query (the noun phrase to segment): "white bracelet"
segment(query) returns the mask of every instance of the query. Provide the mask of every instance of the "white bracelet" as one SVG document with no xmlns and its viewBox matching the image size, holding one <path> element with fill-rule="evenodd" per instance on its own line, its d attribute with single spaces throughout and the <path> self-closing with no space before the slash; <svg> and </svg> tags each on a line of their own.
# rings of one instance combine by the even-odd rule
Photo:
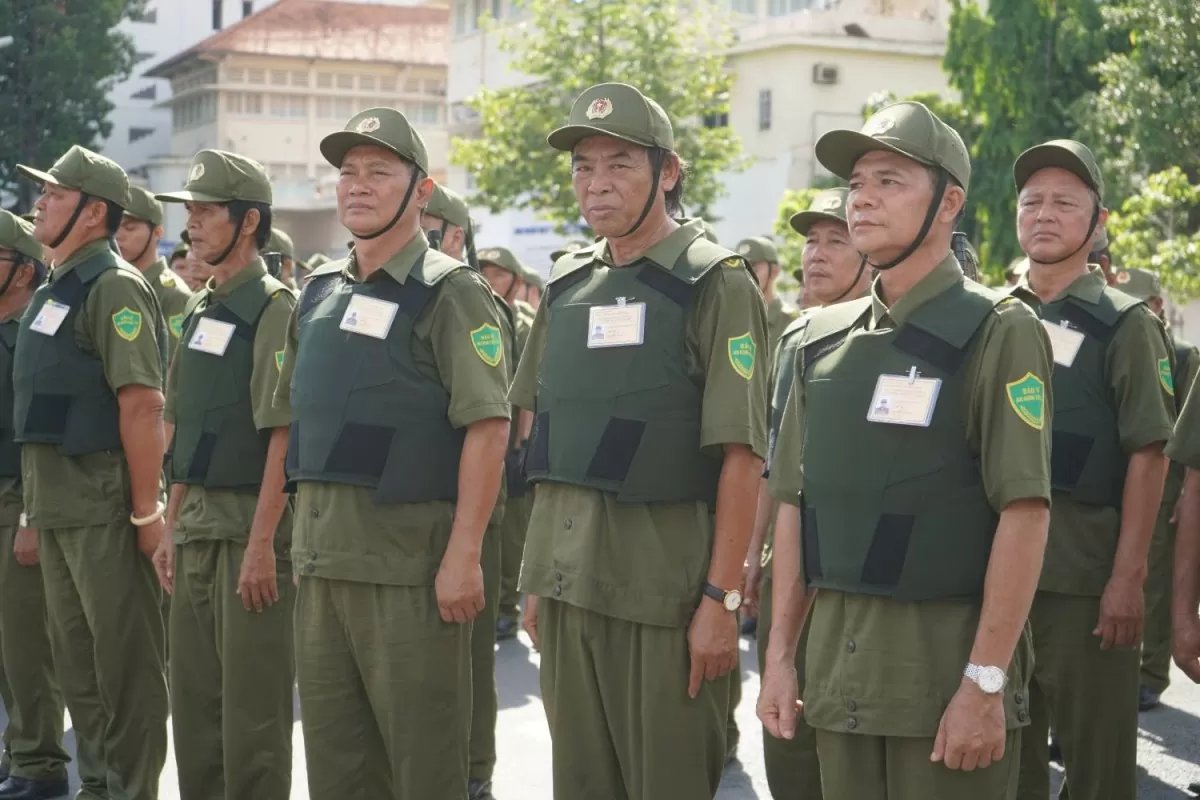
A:
<svg viewBox="0 0 1200 800">
<path fill-rule="evenodd" d="M 19 516 L 19 527 L 24 528 L 28 528 L 28 517 L 26 512 L 21 512 Z"/>
<path fill-rule="evenodd" d="M 152 524 L 159 521 L 164 517 L 166 510 L 166 503 L 159 501 L 155 512 L 145 517 L 139 518 L 131 513 L 130 522 L 136 527 L 141 527 Z"/>
</svg>

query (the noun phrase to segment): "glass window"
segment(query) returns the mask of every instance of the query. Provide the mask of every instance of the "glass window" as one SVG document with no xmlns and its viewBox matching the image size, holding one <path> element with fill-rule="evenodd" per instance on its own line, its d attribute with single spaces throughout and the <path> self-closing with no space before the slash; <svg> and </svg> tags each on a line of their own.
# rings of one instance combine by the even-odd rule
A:
<svg viewBox="0 0 1200 800">
<path fill-rule="evenodd" d="M 305 87 L 309 85 L 309 76 L 307 71 L 291 71 L 291 85 L 299 87 Z"/>
<path fill-rule="evenodd" d="M 336 78 L 336 84 L 338 89 L 350 89 L 354 88 L 354 77 L 352 74 L 344 73 L 339 73 Z"/>
<path fill-rule="evenodd" d="M 332 119 L 336 117 L 334 106 L 333 98 L 327 97 L 316 97 L 316 116 L 320 119 Z"/>
<path fill-rule="evenodd" d="M 284 117 L 288 116 L 288 103 L 289 99 L 288 95 L 272 94 L 269 97 L 269 108 L 271 117 Z"/>
<path fill-rule="evenodd" d="M 757 0 L 730 0 L 729 6 L 732 12 L 742 14 L 753 15 L 757 15 Z"/>
<path fill-rule="evenodd" d="M 376 77 L 372 75 L 361 75 L 359 78 L 359 89 L 366 91 L 375 91 L 376 87 Z"/>
<path fill-rule="evenodd" d="M 379 87 L 382 92 L 395 92 L 397 84 L 396 78 L 393 76 L 384 76 L 380 78 Z"/>
<path fill-rule="evenodd" d="M 226 67 L 225 76 L 227 82 L 234 83 L 242 83 L 245 79 L 245 72 L 243 68 Z"/>
<path fill-rule="evenodd" d="M 288 74 L 286 71 L 278 70 L 271 70 L 270 75 L 270 81 L 272 85 L 283 86 L 288 85 Z"/>
<path fill-rule="evenodd" d="M 350 98 L 340 98 L 335 98 L 335 110 L 336 118 L 341 119 L 348 119 L 355 114 L 354 101 Z"/>
<path fill-rule="evenodd" d="M 768 14 L 771 16 L 782 16 L 804 10 L 810 8 L 812 4 L 811 0 L 768 0 Z"/>
<path fill-rule="evenodd" d="M 772 94 L 770 89 L 759 91 L 759 131 L 766 131 L 770 130 L 772 121 Z"/>
<path fill-rule="evenodd" d="M 265 71 L 260 68 L 251 68 L 247 70 L 247 82 L 253 84 L 261 84 L 265 83 Z"/>
<path fill-rule="evenodd" d="M 333 74 L 328 72 L 317 72 L 317 88 L 333 88 Z"/>
<path fill-rule="evenodd" d="M 404 87 L 404 93 L 409 94 L 420 94 L 422 85 L 420 80 L 411 78 L 406 81 Z"/>
</svg>

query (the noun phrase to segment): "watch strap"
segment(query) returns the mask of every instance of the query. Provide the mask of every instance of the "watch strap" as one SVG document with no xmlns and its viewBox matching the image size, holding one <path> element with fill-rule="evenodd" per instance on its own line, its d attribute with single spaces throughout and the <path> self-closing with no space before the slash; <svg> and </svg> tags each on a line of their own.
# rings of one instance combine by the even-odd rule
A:
<svg viewBox="0 0 1200 800">
<path fill-rule="evenodd" d="M 705 595 L 721 604 L 725 602 L 726 591 L 706 581 L 703 584 L 703 591 Z"/>
</svg>

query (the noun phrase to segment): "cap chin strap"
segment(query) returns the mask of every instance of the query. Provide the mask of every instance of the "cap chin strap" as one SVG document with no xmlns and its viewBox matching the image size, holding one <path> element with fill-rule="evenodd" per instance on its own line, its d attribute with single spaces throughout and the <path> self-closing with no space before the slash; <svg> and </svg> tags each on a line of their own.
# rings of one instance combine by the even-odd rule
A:
<svg viewBox="0 0 1200 800">
<path fill-rule="evenodd" d="M 829 302 L 827 305 L 832 305 L 841 302 L 857 285 L 863 274 L 868 262 L 866 257 L 862 256 L 858 269 L 856 273 L 855 277 L 845 290 L 836 298 Z"/>
<path fill-rule="evenodd" d="M 52 250 L 62 245 L 73 229 L 86 205 L 91 198 L 88 194 L 81 191 L 79 200 L 76 207 L 71 216 L 58 236 L 47 247 Z"/>
<path fill-rule="evenodd" d="M 4 296 L 10 287 L 20 267 L 24 265 L 25 261 L 14 261 L 10 263 L 8 275 L 2 286 L 0 286 L 0 297 Z"/>
<path fill-rule="evenodd" d="M 649 195 L 640 216 L 634 224 L 621 238 L 625 238 L 634 234 L 645 221 L 653 207 L 660 183 L 660 175 L 666 151 L 658 147 L 650 148 L 650 161 L 653 175 L 652 184 Z"/>
<path fill-rule="evenodd" d="M 949 175 L 944 169 L 939 171 L 939 177 L 934 192 L 933 198 L 922 226 L 917 236 L 909 246 L 896 258 L 885 264 L 870 264 L 877 270 L 885 271 L 893 268 L 902 263 L 914 254 L 924 241 L 930 231 L 935 220 L 949 182 Z M 864 262 L 866 262 L 866 257 L 864 253 Z"/>
<path fill-rule="evenodd" d="M 147 242 L 139 254 L 129 261 L 135 265 L 138 262 L 143 258 L 150 248 L 153 237 L 153 232 L 156 226 L 151 223 L 147 222 L 150 233 L 148 237 Z"/>
<path fill-rule="evenodd" d="M 480 267 L 477 256 L 474 232 L 474 224 L 469 218 L 465 233 L 465 249 L 466 263 L 473 269 L 479 273 Z"/>
<path fill-rule="evenodd" d="M 235 221 L 234 230 L 230 243 L 216 259 L 206 262 L 214 266 L 220 265 L 227 259 L 237 245 L 239 239 L 239 235 L 249 209 L 247 208 L 244 212 L 238 215 Z"/>
<path fill-rule="evenodd" d="M 1060 264 L 1072 258 L 1085 248 L 1092 244 L 1092 240 L 1097 226 L 1101 209 L 1100 203 L 1095 203 L 1092 215 L 1088 230 L 1083 242 L 1070 253 L 1059 259 L 1052 261 L 1037 261 L 1036 263 L 1048 266 Z M 1034 260 L 1030 257 L 1031 262 Z"/>
<path fill-rule="evenodd" d="M 407 209 L 421 173 L 420 167 L 415 164 L 412 167 L 410 184 L 397 212 L 388 224 L 381 229 L 373 233 L 365 235 L 353 234 L 356 239 L 362 241 L 367 241 L 375 239 L 385 234 L 393 228 L 399 221 Z"/>
</svg>

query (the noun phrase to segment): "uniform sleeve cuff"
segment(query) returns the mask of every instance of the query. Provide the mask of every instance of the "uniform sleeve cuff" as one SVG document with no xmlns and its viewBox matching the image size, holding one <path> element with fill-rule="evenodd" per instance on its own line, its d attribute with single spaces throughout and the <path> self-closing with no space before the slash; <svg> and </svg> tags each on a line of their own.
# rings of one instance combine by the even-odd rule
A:
<svg viewBox="0 0 1200 800">
<path fill-rule="evenodd" d="M 1144 431 L 1139 431 L 1132 435 L 1122 438 L 1121 444 L 1127 455 L 1158 442 L 1167 442 L 1171 439 L 1172 429 L 1168 427 Z"/>
<path fill-rule="evenodd" d="M 1041 499 L 1050 502 L 1051 496 L 1051 488 L 1048 481 L 1033 479 L 1026 479 L 1007 482 L 1002 485 L 999 493 L 990 498 L 993 508 L 999 513 L 1015 501 L 1030 499 Z"/>
<path fill-rule="evenodd" d="M 723 427 L 701 428 L 701 449 L 724 447 L 724 445 L 736 444 L 749 446 L 756 456 L 765 459 L 766 446 L 763 437 L 755 436 L 750 426 L 721 426 Z"/>
<path fill-rule="evenodd" d="M 507 403 L 490 403 L 464 410 L 452 412 L 449 416 L 450 423 L 456 428 L 464 428 L 476 422 L 487 419 L 501 418 L 511 420 L 511 405 Z"/>
</svg>

